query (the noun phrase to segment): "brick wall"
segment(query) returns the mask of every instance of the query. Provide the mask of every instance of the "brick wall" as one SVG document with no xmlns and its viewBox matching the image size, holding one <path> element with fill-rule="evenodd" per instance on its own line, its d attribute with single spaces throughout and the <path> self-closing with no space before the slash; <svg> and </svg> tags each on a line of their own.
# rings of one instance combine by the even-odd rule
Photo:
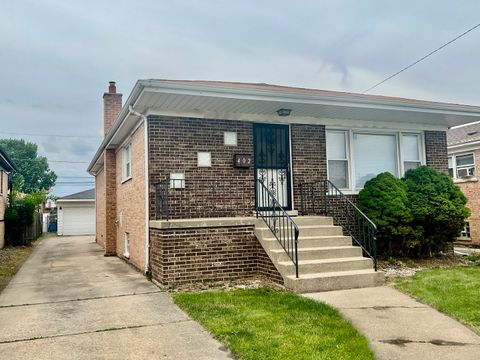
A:
<svg viewBox="0 0 480 360">
<path fill-rule="evenodd" d="M 471 243 L 480 245 L 480 199 L 479 195 L 480 191 L 480 182 L 477 180 L 467 180 L 469 181 L 456 182 L 456 185 L 460 187 L 460 188 L 467 198 L 468 200 L 467 206 L 471 211 L 471 215 L 468 220 L 470 227 Z M 475 163 L 480 164 L 480 148 L 474 152 L 475 159 Z M 477 174 L 480 174 L 478 165 L 477 166 Z"/>
<path fill-rule="evenodd" d="M 144 125 L 140 125 L 131 136 L 131 179 L 124 181 L 123 176 L 123 148 L 118 148 L 116 154 L 116 219 L 118 220 L 116 228 L 116 251 L 118 256 L 123 257 L 125 251 L 124 244 L 124 239 L 125 233 L 129 233 L 130 244 L 129 255 L 129 261 L 140 270 L 144 270 L 145 266 L 145 240 L 146 236 L 145 217 L 145 168 L 144 135 Z"/>
<path fill-rule="evenodd" d="M 165 285 L 176 285 L 188 283 L 207 281 L 220 281 L 245 278 L 257 275 L 262 275 L 275 282 L 283 284 L 283 280 L 270 260 L 254 234 L 254 226 L 249 224 L 244 226 L 234 226 L 199 228 L 173 229 L 158 229 L 150 228 L 151 254 L 151 267 L 153 280 Z"/>
<path fill-rule="evenodd" d="M 96 242 L 104 248 L 105 248 L 106 228 L 106 198 L 105 179 L 104 172 L 102 169 L 95 177 L 95 187 L 96 209 Z"/>
<path fill-rule="evenodd" d="M 425 139 L 426 161 L 426 165 L 431 167 L 439 171 L 447 173 L 448 171 L 447 139 L 446 131 L 425 131 Z"/>
<path fill-rule="evenodd" d="M 327 178 L 326 142 L 325 125 L 314 125 L 292 124 L 291 129 L 292 166 L 293 172 L 293 179 L 294 201 L 297 209 L 300 209 L 300 184 L 307 182 L 312 182 L 316 180 Z"/>
<path fill-rule="evenodd" d="M 221 216 L 238 216 L 251 214 L 254 208 L 254 184 L 253 167 L 242 169 L 233 167 L 233 154 L 248 154 L 253 156 L 253 125 L 249 122 L 206 119 L 163 117 L 149 117 L 149 146 L 150 206 L 150 215 L 154 218 L 154 184 L 172 173 L 185 173 L 185 189 L 173 189 L 169 191 L 170 214 L 172 218 L 187 218 Z M 197 163 L 197 152 L 210 152 L 212 159 L 212 168 L 198 168 Z M 224 135 L 224 131 L 237 132 L 237 146 L 224 146 Z"/>
<path fill-rule="evenodd" d="M 116 179 L 116 155 L 114 149 L 107 149 L 104 153 L 105 199 L 105 251 L 105 255 L 111 256 L 112 255 L 116 255 L 116 222 L 117 218 L 116 213 L 116 192 L 117 188 Z"/>
</svg>

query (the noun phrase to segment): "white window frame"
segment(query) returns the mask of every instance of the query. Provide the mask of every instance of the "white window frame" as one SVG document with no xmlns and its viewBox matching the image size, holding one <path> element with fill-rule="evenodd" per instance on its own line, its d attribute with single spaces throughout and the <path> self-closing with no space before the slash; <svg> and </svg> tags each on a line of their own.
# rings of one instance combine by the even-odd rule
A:
<svg viewBox="0 0 480 360">
<path fill-rule="evenodd" d="M 447 157 L 452 159 L 453 177 L 454 180 L 465 181 L 472 180 L 476 180 L 476 165 L 475 152 L 471 151 L 467 151 L 469 152 L 461 152 L 453 154 L 451 154 Z M 473 163 L 469 165 L 465 165 L 457 166 L 457 157 L 461 156 L 465 156 L 467 155 L 471 155 L 473 159 Z M 473 175 L 468 177 L 458 177 L 458 170 L 460 169 L 464 169 L 464 168 L 468 169 L 473 168 Z"/>
<path fill-rule="evenodd" d="M 471 231 L 469 221 L 465 221 L 465 223 L 460 235 L 457 239 L 462 240 L 471 240 Z"/>
<path fill-rule="evenodd" d="M 403 153 L 403 135 L 418 135 L 418 141 L 420 161 L 420 165 L 426 165 L 426 157 L 424 131 L 383 130 L 377 130 L 357 128 L 348 128 L 348 129 L 336 127 L 328 127 L 325 131 L 343 131 L 347 133 L 347 139 L 346 143 L 347 151 L 348 173 L 348 180 L 349 188 L 340 189 L 347 194 L 357 194 L 363 188 L 356 187 L 355 170 L 355 158 L 353 142 L 353 134 L 390 135 L 395 135 L 396 140 L 397 164 L 397 174 L 393 174 L 394 176 L 399 177 L 403 176 L 405 172 Z M 327 179 L 329 178 L 328 169 L 328 153 L 327 156 Z"/>
<path fill-rule="evenodd" d="M 405 173 L 405 162 L 418 162 L 420 166 L 424 164 L 422 160 L 424 151 L 422 137 L 420 133 L 404 132 L 400 132 L 398 138 L 398 148 L 400 161 L 402 168 L 401 166 L 401 171 L 402 177 Z M 418 160 L 410 159 L 406 159 L 404 158 L 403 149 L 403 140 L 404 136 L 416 136 L 417 138 L 417 142 L 419 158 Z"/>
<path fill-rule="evenodd" d="M 351 155 L 350 148 L 351 148 L 349 139 L 350 135 L 348 130 L 335 129 L 327 130 L 327 131 L 344 133 L 345 139 L 346 151 L 345 149 L 346 158 L 344 159 L 340 159 L 334 158 L 330 159 L 328 156 L 328 153 L 326 154 L 327 158 L 327 179 L 329 179 L 330 178 L 329 173 L 329 162 L 330 160 L 335 161 L 346 161 L 347 163 L 347 169 L 346 180 L 348 187 L 346 188 L 339 188 L 344 190 L 349 189 L 352 185 L 351 180 L 352 182 L 350 171 L 350 162 Z M 326 153 L 327 151 L 327 145 L 325 145 Z M 326 138 L 328 136 L 325 136 L 325 140 Z"/>
<path fill-rule="evenodd" d="M 132 178 L 132 171 L 131 150 L 131 143 L 129 143 L 123 147 L 123 152 L 122 150 L 123 156 L 122 174 L 123 182 L 124 182 Z"/>
</svg>

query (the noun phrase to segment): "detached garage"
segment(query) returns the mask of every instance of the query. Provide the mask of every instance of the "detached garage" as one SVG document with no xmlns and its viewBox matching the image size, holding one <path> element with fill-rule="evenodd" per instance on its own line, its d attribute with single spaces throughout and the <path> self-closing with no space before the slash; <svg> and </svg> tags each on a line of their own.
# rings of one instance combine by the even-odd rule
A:
<svg viewBox="0 0 480 360">
<path fill-rule="evenodd" d="M 95 190 L 92 189 L 84 191 L 66 196 L 57 200 L 57 208 L 58 212 L 57 225 L 57 235 L 95 235 Z"/>
</svg>

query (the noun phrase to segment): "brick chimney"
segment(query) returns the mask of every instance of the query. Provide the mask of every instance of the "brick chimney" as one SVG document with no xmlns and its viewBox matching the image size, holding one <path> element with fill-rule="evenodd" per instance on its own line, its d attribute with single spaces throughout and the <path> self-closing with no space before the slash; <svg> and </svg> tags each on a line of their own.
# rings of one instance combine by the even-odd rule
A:
<svg viewBox="0 0 480 360">
<path fill-rule="evenodd" d="M 113 80 L 109 82 L 108 92 L 105 92 L 103 96 L 104 108 L 104 136 L 106 136 L 116 119 L 122 107 L 122 94 L 116 93 L 116 84 Z"/>
</svg>

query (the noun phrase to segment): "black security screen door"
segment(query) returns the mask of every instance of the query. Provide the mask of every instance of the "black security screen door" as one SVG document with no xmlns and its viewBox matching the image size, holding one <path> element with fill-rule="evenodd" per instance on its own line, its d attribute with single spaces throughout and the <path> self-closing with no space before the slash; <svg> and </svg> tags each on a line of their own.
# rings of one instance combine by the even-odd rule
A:
<svg viewBox="0 0 480 360">
<path fill-rule="evenodd" d="M 275 196 L 279 203 L 283 206 L 285 210 L 291 210 L 292 205 L 291 196 L 290 157 L 290 152 L 289 129 L 288 125 L 254 124 L 254 156 L 255 174 L 256 178 L 262 181 Z M 256 188 L 257 203 L 260 208 L 267 208 L 269 204 L 263 204 L 258 192 Z"/>
</svg>

